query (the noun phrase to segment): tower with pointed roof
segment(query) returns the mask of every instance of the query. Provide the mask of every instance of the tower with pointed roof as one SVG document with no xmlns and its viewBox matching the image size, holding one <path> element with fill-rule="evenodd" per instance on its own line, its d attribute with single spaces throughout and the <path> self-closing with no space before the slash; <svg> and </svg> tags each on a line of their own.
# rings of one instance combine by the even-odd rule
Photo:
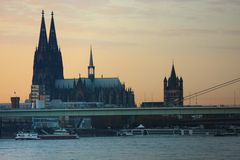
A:
<svg viewBox="0 0 240 160">
<path fill-rule="evenodd" d="M 88 78 L 92 80 L 93 81 L 95 77 L 95 67 L 93 63 L 92 47 L 93 46 L 90 46 L 90 57 L 88 69 Z"/>
<path fill-rule="evenodd" d="M 44 11 L 42 11 L 42 18 L 41 22 L 40 33 L 38 45 L 36 48 L 34 58 L 33 74 L 32 83 L 34 85 L 42 85 L 46 83 L 46 75 L 47 65 L 45 60 L 47 57 L 47 52 L 48 44 L 47 39 L 46 28 L 44 16 Z"/>
<path fill-rule="evenodd" d="M 54 21 L 54 15 L 52 11 L 51 16 L 51 20 L 50 29 L 49 38 L 48 49 L 50 58 L 50 62 L 52 70 L 52 74 L 54 75 L 54 79 L 64 79 L 63 70 L 63 66 L 61 52 L 60 48 L 58 46 L 56 33 Z"/>
<path fill-rule="evenodd" d="M 54 92 L 55 80 L 58 79 L 63 79 L 63 68 L 61 52 L 59 48 L 58 47 L 56 34 L 54 21 L 53 12 L 52 13 L 49 37 L 49 40 L 47 40 L 46 26 L 45 23 L 44 12 L 42 9 L 42 17 L 40 31 L 39 42 L 37 47 L 36 48 L 34 58 L 33 74 L 32 83 L 33 88 L 37 87 L 35 86 L 40 86 L 45 88 L 45 94 L 49 95 L 51 99 L 51 97 L 53 92 Z M 31 90 L 31 94 L 32 96 L 32 92 Z"/>
<path fill-rule="evenodd" d="M 183 81 L 182 77 L 177 77 L 175 70 L 174 63 L 172 66 L 171 74 L 169 78 L 168 79 L 165 77 L 163 82 L 164 86 L 164 104 L 168 106 L 183 106 Z"/>
</svg>

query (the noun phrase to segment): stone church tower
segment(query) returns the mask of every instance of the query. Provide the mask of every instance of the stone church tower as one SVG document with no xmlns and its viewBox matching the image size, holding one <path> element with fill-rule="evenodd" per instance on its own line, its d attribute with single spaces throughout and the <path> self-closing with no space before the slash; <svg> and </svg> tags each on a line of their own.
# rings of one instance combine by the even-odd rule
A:
<svg viewBox="0 0 240 160">
<path fill-rule="evenodd" d="M 50 29 L 49 40 L 47 40 L 46 25 L 45 27 L 44 11 L 42 11 L 42 17 L 40 31 L 39 42 L 37 47 L 35 51 L 34 60 L 33 72 L 32 85 L 35 85 L 44 86 L 45 90 L 45 94 L 49 94 L 51 99 L 51 95 L 54 90 L 54 86 L 56 78 L 57 79 L 62 79 L 64 78 L 63 73 L 63 66 L 61 52 L 59 48 L 58 47 L 55 28 L 54 20 L 53 15 L 53 11 L 52 13 Z"/>
<path fill-rule="evenodd" d="M 183 106 L 183 81 L 182 77 L 177 77 L 176 74 L 174 64 L 172 66 L 171 74 L 169 78 L 168 77 L 168 81 L 166 77 L 164 79 L 164 104 L 168 106 Z"/>
</svg>

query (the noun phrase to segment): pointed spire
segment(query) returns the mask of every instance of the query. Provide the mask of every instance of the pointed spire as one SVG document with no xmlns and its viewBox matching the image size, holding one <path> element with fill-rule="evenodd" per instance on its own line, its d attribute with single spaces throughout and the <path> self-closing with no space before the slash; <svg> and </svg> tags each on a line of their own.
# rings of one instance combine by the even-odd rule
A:
<svg viewBox="0 0 240 160">
<path fill-rule="evenodd" d="M 82 81 L 81 74 L 79 74 L 79 79 L 78 77 L 77 85 L 82 85 Z"/>
<path fill-rule="evenodd" d="M 55 27 L 54 18 L 54 14 L 55 13 L 51 12 L 51 22 L 50 26 L 49 41 L 49 45 L 51 50 L 56 51 L 58 50 L 58 47 L 56 34 Z"/>
<path fill-rule="evenodd" d="M 76 79 L 74 77 L 74 79 L 73 82 L 74 80 L 73 85 L 75 89 L 76 86 Z"/>
<path fill-rule="evenodd" d="M 38 46 L 38 50 L 41 50 L 42 51 L 46 50 L 47 46 L 47 39 L 46 28 L 44 16 L 44 10 L 42 10 L 42 17 L 40 31 L 39 41 Z"/>
<path fill-rule="evenodd" d="M 180 76 L 180 81 L 183 82 L 182 76 L 181 78 Z"/>
<path fill-rule="evenodd" d="M 167 87 L 167 84 L 168 82 L 166 77 L 165 77 L 163 82 L 164 86 L 164 91 Z"/>
<path fill-rule="evenodd" d="M 88 69 L 88 77 L 89 79 L 94 80 L 95 76 L 95 66 L 93 64 L 92 47 L 90 44 L 90 59 Z"/>
<path fill-rule="evenodd" d="M 54 19 L 54 14 L 55 13 L 51 12 L 51 22 L 50 26 L 49 41 L 48 45 L 49 55 L 49 60 L 50 60 L 53 65 L 54 63 L 53 69 L 53 73 L 52 73 L 55 77 L 57 79 L 62 79 L 64 78 L 63 71 L 63 65 L 61 52 L 60 48 L 58 48 L 57 38 L 56 33 Z"/>
<path fill-rule="evenodd" d="M 167 82 L 167 78 L 165 76 L 164 81 L 165 82 Z"/>
<path fill-rule="evenodd" d="M 94 66 L 93 63 L 92 48 L 92 45 L 90 45 L 90 57 L 89 66 Z"/>
<path fill-rule="evenodd" d="M 169 76 L 173 79 L 176 79 L 176 74 L 174 64 L 172 65 L 171 76 Z"/>
</svg>

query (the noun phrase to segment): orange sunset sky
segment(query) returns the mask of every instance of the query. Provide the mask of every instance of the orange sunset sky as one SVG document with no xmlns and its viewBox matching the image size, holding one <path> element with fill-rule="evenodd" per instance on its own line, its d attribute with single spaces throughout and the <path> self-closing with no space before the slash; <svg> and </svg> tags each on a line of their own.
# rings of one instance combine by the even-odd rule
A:
<svg viewBox="0 0 240 160">
<path fill-rule="evenodd" d="M 9 102 L 15 90 L 23 102 L 27 98 L 30 91 L 33 69 L 33 60 L 35 48 L 38 43 L 42 9 L 45 9 L 45 19 L 48 35 L 51 15 L 51 11 L 54 11 L 55 24 L 59 46 L 62 52 L 65 78 L 78 77 L 80 72 L 83 77 L 87 76 L 87 68 L 89 60 L 89 45 L 93 46 L 94 65 L 96 66 L 96 76 L 117 77 L 129 87 L 133 87 L 137 104 L 143 101 L 163 101 L 163 80 L 165 76 L 169 76 L 173 59 L 178 77 L 182 75 L 184 82 L 184 96 L 229 80 L 240 77 L 240 0 L 234 0 L 112 0 L 44 0 L 40 1 L 34 0 L 0 0 L 0 103 Z M 198 97 L 198 104 L 234 104 L 234 91 L 236 96 L 236 103 L 240 105 L 240 83 L 221 89 L 210 94 Z M 195 99 L 192 99 L 191 104 L 196 104 Z M 184 103 L 189 104 L 190 100 Z"/>
</svg>

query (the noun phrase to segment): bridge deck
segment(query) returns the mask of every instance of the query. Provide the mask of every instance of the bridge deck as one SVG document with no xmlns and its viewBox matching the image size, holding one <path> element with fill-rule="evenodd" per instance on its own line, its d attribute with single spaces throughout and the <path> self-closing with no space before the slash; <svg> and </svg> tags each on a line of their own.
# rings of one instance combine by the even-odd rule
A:
<svg viewBox="0 0 240 160">
<path fill-rule="evenodd" d="M 1 110 L 0 111 L 0 117 L 45 117 L 66 116 L 125 116 L 130 115 L 128 116 L 135 115 L 208 115 L 237 114 L 240 116 L 240 107 L 164 107 L 162 108 L 103 108 L 81 109 L 24 109 L 26 110 L 21 109 Z"/>
</svg>

